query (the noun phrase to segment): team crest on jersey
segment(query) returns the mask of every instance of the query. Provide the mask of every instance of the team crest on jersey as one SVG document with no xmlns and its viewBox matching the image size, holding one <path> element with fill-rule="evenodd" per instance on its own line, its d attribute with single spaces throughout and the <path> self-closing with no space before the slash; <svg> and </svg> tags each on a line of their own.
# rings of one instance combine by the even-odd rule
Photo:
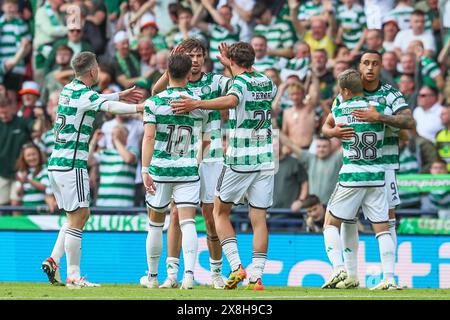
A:
<svg viewBox="0 0 450 320">
<path fill-rule="evenodd" d="M 386 99 L 383 97 L 379 97 L 378 99 L 378 103 L 385 105 L 386 103 Z"/>
<path fill-rule="evenodd" d="M 203 95 L 207 95 L 211 93 L 211 88 L 208 86 L 204 86 L 203 88 L 202 86 L 201 92 Z"/>
</svg>

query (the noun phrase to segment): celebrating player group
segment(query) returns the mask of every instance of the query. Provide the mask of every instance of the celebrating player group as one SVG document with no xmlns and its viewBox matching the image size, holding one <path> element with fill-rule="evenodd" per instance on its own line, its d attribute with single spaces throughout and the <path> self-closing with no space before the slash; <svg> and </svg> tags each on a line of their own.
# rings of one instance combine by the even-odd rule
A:
<svg viewBox="0 0 450 320">
<path fill-rule="evenodd" d="M 152 96 L 141 104 L 127 104 L 119 101 L 138 102 L 141 95 L 133 88 L 115 94 L 101 95 L 90 88 L 98 82 L 98 66 L 95 55 L 83 51 L 71 61 L 77 78 L 65 86 L 60 96 L 55 127 L 55 148 L 49 160 L 49 179 L 59 207 L 67 213 L 68 221 L 61 229 L 50 257 L 41 266 L 53 285 L 62 285 L 59 263 L 65 252 L 67 261 L 66 287 L 71 288 L 100 286 L 80 276 L 81 241 L 84 226 L 89 217 L 89 183 L 87 161 L 94 120 L 98 110 L 116 113 L 143 113 L 144 138 L 142 144 L 142 177 L 146 191 L 146 200 L 149 222 L 146 246 L 148 273 L 140 278 L 140 284 L 147 288 L 170 288 L 193 289 L 198 246 L 195 222 L 196 208 L 200 205 L 206 224 L 212 288 L 233 290 L 248 277 L 248 289 L 263 290 L 262 280 L 268 251 L 267 209 L 272 205 L 275 169 L 273 147 L 274 132 L 272 128 L 271 103 L 276 93 L 276 87 L 270 78 L 254 70 L 255 52 L 249 43 L 239 42 L 232 45 L 220 44 L 218 58 L 231 78 L 220 74 L 201 72 L 208 51 L 199 40 L 187 39 L 174 49 L 168 59 L 168 69 L 153 87 Z M 360 207 L 372 224 L 379 243 L 384 280 L 372 289 L 386 290 L 399 289 L 394 280 L 395 249 L 396 245 L 394 208 L 399 203 L 394 170 L 398 168 L 398 130 L 413 127 L 411 113 L 402 95 L 392 87 L 380 81 L 381 55 L 375 51 L 367 51 L 362 55 L 358 70 L 348 69 L 338 76 L 340 92 L 322 129 L 326 136 L 342 139 L 344 163 L 339 174 L 339 181 L 327 207 L 324 230 L 325 249 L 335 271 L 322 288 L 358 288 L 357 264 L 358 234 L 355 220 Z M 243 204 L 246 199 L 253 233 L 252 263 L 244 267 L 240 258 L 235 231 L 229 218 L 233 205 Z M 167 238 L 167 277 L 161 285 L 158 281 L 158 272 L 163 246 L 163 226 L 170 207 L 170 222 Z M 222 139 L 224 131 L 222 117 L 228 112 L 229 137 L 225 154 Z M 222 273 L 222 254 L 227 258 L 231 271 L 225 282 Z M 178 284 L 178 268 L 181 251 L 185 262 L 182 283 Z"/>
</svg>

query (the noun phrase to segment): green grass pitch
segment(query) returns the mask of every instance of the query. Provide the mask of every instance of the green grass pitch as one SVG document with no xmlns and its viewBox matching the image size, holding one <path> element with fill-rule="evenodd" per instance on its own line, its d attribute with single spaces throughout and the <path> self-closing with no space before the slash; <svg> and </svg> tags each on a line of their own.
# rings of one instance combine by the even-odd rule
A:
<svg viewBox="0 0 450 320">
<path fill-rule="evenodd" d="M 200 300 L 238 300 L 242 301 L 261 300 L 382 300 L 450 300 L 450 289 L 406 289 L 394 291 L 371 291 L 365 288 L 346 290 L 324 290 L 319 288 L 303 287 L 289 287 L 269 286 L 263 291 L 256 291 L 246 290 L 244 286 L 234 290 L 218 290 L 203 286 L 197 286 L 192 290 L 168 289 L 148 289 L 134 284 L 106 284 L 99 288 L 84 288 L 76 290 L 70 290 L 65 287 L 56 287 L 46 283 L 22 283 L 1 282 L 0 287 L 0 300 L 129 300 L 187 300 L 191 299 Z"/>
</svg>

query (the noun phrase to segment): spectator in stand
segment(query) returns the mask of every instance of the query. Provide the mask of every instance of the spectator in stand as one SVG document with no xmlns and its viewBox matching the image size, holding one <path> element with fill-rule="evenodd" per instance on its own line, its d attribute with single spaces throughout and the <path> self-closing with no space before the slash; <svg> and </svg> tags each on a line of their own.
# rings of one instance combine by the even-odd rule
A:
<svg viewBox="0 0 450 320">
<path fill-rule="evenodd" d="M 365 46 L 368 50 L 375 50 L 379 52 L 380 54 L 384 54 L 385 50 L 383 46 L 383 34 L 381 30 L 377 29 L 370 29 L 366 31 Z"/>
<path fill-rule="evenodd" d="M 425 30 L 433 34 L 436 41 L 436 46 L 438 51 L 441 50 L 442 46 L 441 25 L 442 26 L 440 13 L 439 8 L 439 3 L 442 3 L 442 8 L 444 11 L 444 3 L 447 1 L 429 0 L 421 0 L 416 4 L 415 8 L 420 10 L 424 12 L 425 16 Z"/>
<path fill-rule="evenodd" d="M 398 60 L 396 54 L 392 51 L 388 51 L 383 54 L 382 59 L 382 64 L 381 77 L 383 81 L 387 82 L 395 87 L 397 87 L 397 83 L 395 81 L 400 75 L 400 74 L 397 69 Z"/>
<path fill-rule="evenodd" d="M 316 76 L 318 77 L 320 89 L 320 103 L 324 109 L 329 108 L 332 103 L 332 98 L 334 97 L 333 88 L 335 81 L 332 71 L 327 68 L 328 60 L 326 51 L 323 49 L 319 49 L 313 52 L 312 61 L 312 69 Z"/>
<path fill-rule="evenodd" d="M 251 42 L 250 42 L 255 52 L 255 62 L 253 66 L 257 71 L 262 73 L 266 70 L 270 68 L 274 68 L 278 69 L 277 65 L 278 61 L 275 57 L 270 56 L 267 54 L 268 50 L 266 37 L 262 35 L 256 35 L 252 37 Z"/>
<path fill-rule="evenodd" d="M 155 52 L 153 44 L 150 38 L 143 36 L 141 36 L 138 41 L 138 52 L 140 59 L 140 76 L 145 79 L 150 79 L 156 70 L 154 67 L 155 62 L 155 58 L 154 54 Z"/>
<path fill-rule="evenodd" d="M 342 164 L 342 152 L 332 152 L 332 143 L 329 139 L 321 135 L 316 139 L 316 154 L 313 154 L 296 146 L 293 142 L 284 135 L 280 135 L 280 141 L 291 149 L 295 155 L 305 167 L 308 174 L 309 194 L 316 194 L 324 203 L 328 203 L 330 197 L 338 181 L 338 174 Z"/>
<path fill-rule="evenodd" d="M 52 49 L 53 44 L 58 40 L 64 38 L 67 34 L 67 29 L 63 17 L 63 13 L 59 11 L 65 0 L 46 0 L 45 4 L 37 9 L 34 21 L 35 25 L 35 30 L 33 42 L 33 72 L 34 80 L 41 85 L 44 79 L 44 72 L 45 62 Z"/>
<path fill-rule="evenodd" d="M 129 40 L 125 31 L 119 31 L 114 37 L 114 41 L 117 51 L 114 57 L 113 66 L 115 78 L 117 82 L 121 87 L 126 89 L 132 87 L 140 78 L 141 71 L 140 68 L 140 61 L 136 54 L 130 51 L 129 44 Z"/>
<path fill-rule="evenodd" d="M 438 93 L 436 89 L 428 86 L 422 86 L 419 92 L 418 101 L 418 105 L 413 112 L 413 116 L 416 122 L 417 126 L 417 133 L 421 136 L 425 138 L 434 143 L 436 135 L 443 127 L 440 120 L 440 117 L 443 107 L 438 101 Z"/>
<path fill-rule="evenodd" d="M 394 51 L 395 45 L 394 46 L 395 38 L 400 29 L 398 23 L 395 19 L 390 18 L 385 21 L 382 26 L 383 36 L 383 48 L 387 51 Z"/>
<path fill-rule="evenodd" d="M 414 10 L 414 8 L 412 5 L 412 1 L 410 0 L 398 0 L 397 3 L 396 7 L 390 11 L 389 12 L 386 18 L 387 19 L 391 19 L 396 21 L 398 25 L 400 30 L 405 30 L 410 28 L 410 23 L 411 15 Z"/>
<path fill-rule="evenodd" d="M 253 32 L 254 23 L 252 19 L 252 11 L 255 5 L 256 1 L 254 0 L 219 0 L 217 7 L 220 7 L 227 4 L 233 9 L 233 17 L 231 22 L 240 26 L 241 31 L 239 36 L 240 40 L 245 42 L 249 42 L 252 36 Z"/>
<path fill-rule="evenodd" d="M 109 149 L 105 149 L 95 152 L 97 144 L 102 134 L 99 130 L 96 131 L 90 144 L 90 151 L 89 162 L 92 166 L 94 161 L 99 164 L 100 183 L 97 194 L 96 205 L 104 207 L 133 207 L 135 198 L 135 187 L 136 165 L 139 153 L 138 149 L 131 147 L 127 147 L 128 131 L 125 126 L 119 125 L 113 128 L 111 136 L 113 148 Z"/>
<path fill-rule="evenodd" d="M 440 69 L 440 67 L 434 59 L 424 55 L 424 49 L 423 44 L 420 40 L 416 40 L 411 42 L 407 51 L 415 55 L 416 60 L 415 62 L 419 65 L 420 63 L 420 75 L 424 84 L 436 88 L 440 92 L 442 92 L 444 88 L 445 84 L 443 75 Z M 443 101 L 443 94 L 442 96 L 439 101 Z"/>
<path fill-rule="evenodd" d="M 343 0 L 342 5 L 338 7 L 337 16 L 337 21 L 339 26 L 336 41 L 337 44 L 343 44 L 356 53 L 359 53 L 365 41 L 367 34 L 367 28 L 366 19 L 363 7 L 353 0 Z"/>
<path fill-rule="evenodd" d="M 305 97 L 305 90 L 302 84 L 298 83 L 294 83 L 287 88 L 290 100 L 292 101 L 293 107 L 288 109 L 284 112 L 283 119 L 282 132 L 298 147 L 304 149 L 308 149 L 312 142 L 314 130 L 316 123 L 314 108 Z"/>
<path fill-rule="evenodd" d="M 56 48 L 55 61 L 56 65 L 54 70 L 46 74 L 44 84 L 42 90 L 42 101 L 44 104 L 47 103 L 50 93 L 57 90 L 62 90 L 64 86 L 70 82 L 73 78 L 74 74 L 73 70 L 70 65 L 70 62 L 73 56 L 73 50 L 66 44 L 62 44 L 54 47 Z"/>
<path fill-rule="evenodd" d="M 298 21 L 297 17 L 292 17 L 293 24 L 296 30 L 298 37 L 303 37 L 303 39 L 310 47 L 312 52 L 318 49 L 325 49 L 327 52 L 328 59 L 332 59 L 334 55 L 334 51 L 336 46 L 331 35 L 332 35 L 331 27 L 329 25 L 327 30 L 327 20 L 321 16 L 313 16 L 311 19 L 311 30 L 306 31 L 301 25 Z"/>
<path fill-rule="evenodd" d="M 73 52 L 73 56 L 83 51 L 88 51 L 92 52 L 94 51 L 91 45 L 87 42 L 83 40 L 83 30 L 81 26 L 77 26 L 76 24 L 73 24 L 68 27 L 68 33 L 67 38 L 57 41 L 54 45 L 52 50 L 49 54 L 45 64 L 45 74 L 49 73 L 55 69 L 55 59 L 56 53 L 58 49 L 61 45 L 65 45 L 71 48 Z"/>
<path fill-rule="evenodd" d="M 159 28 L 155 21 L 153 20 L 153 16 L 149 14 L 143 16 L 140 20 L 140 33 L 141 37 L 145 37 L 150 39 L 154 47 L 155 51 L 163 50 L 167 50 L 168 46 L 166 42 L 165 37 L 158 33 L 159 32 Z"/>
<path fill-rule="evenodd" d="M 418 10 L 414 10 L 411 16 L 411 27 L 412 28 L 400 31 L 396 36 L 394 43 L 395 48 L 394 49 L 398 57 L 400 58 L 402 53 L 407 52 L 408 47 L 412 41 L 417 40 L 421 40 L 425 48 L 424 55 L 431 58 L 437 53 L 435 41 L 433 36 L 430 32 L 425 30 L 425 15 L 422 11 Z"/>
<path fill-rule="evenodd" d="M 107 9 L 105 4 L 110 1 L 96 1 L 89 0 L 87 1 L 83 1 L 83 6 L 82 4 L 81 9 L 83 32 L 83 40 L 89 43 L 93 49 L 93 52 L 99 56 L 104 54 L 106 50 L 107 42 Z"/>
<path fill-rule="evenodd" d="M 275 154 L 279 154 L 279 166 L 274 178 L 274 199 L 272 207 L 275 208 L 288 208 L 292 211 L 299 211 L 304 201 L 308 194 L 308 179 L 306 171 L 297 159 L 291 156 L 289 149 L 280 142 L 274 144 L 274 150 Z"/>
<path fill-rule="evenodd" d="M 406 74 L 404 74 L 400 76 L 398 84 L 399 88 L 399 90 L 403 95 L 409 107 L 413 110 L 414 110 L 417 105 L 417 101 L 419 92 L 420 84 L 416 84 L 413 76 Z"/>
<path fill-rule="evenodd" d="M 181 7 L 178 12 L 178 24 L 179 32 L 174 34 L 174 46 L 178 45 L 184 40 L 191 38 L 197 39 L 201 41 L 208 48 L 208 41 L 206 37 L 201 30 L 193 25 L 193 11 L 189 8 Z"/>
<path fill-rule="evenodd" d="M 402 133 L 402 138 L 399 143 L 399 161 L 400 165 L 397 174 L 398 176 L 412 174 L 419 174 L 421 170 L 420 166 L 421 158 L 421 151 L 416 142 L 415 139 L 413 140 L 412 132 L 405 130 Z M 404 191 L 401 189 L 398 190 L 401 201 L 399 208 L 405 209 L 408 208 L 418 209 L 421 208 L 421 193 L 414 191 Z M 418 137 L 425 141 L 428 141 L 420 137 Z"/>
<path fill-rule="evenodd" d="M 304 227 L 306 232 L 317 233 L 321 233 L 323 228 L 324 221 L 325 215 L 325 209 L 323 204 L 317 196 L 311 193 L 304 201 L 301 208 L 306 210 L 306 214 L 304 218 Z"/>
<path fill-rule="evenodd" d="M 450 190 L 436 190 L 429 193 L 429 198 L 433 206 L 438 209 L 438 217 L 441 219 L 450 219 Z M 447 163 L 441 159 L 437 159 L 432 165 L 430 172 L 435 175 L 448 174 L 449 172 L 447 169 Z"/>
<path fill-rule="evenodd" d="M 31 142 L 33 131 L 33 120 L 29 118 L 23 118 L 16 115 L 14 107 L 5 95 L 0 95 L 0 139 L 2 146 L 0 149 L 0 205 L 6 205 L 10 203 L 10 201 L 15 181 L 15 175 L 16 171 L 15 166 L 15 162 L 18 158 L 23 145 L 27 142 Z"/>
<path fill-rule="evenodd" d="M 220 53 L 218 48 L 220 43 L 224 42 L 230 45 L 239 41 L 240 27 L 237 23 L 233 24 L 232 21 L 232 8 L 228 5 L 224 5 L 215 10 L 215 8 L 210 0 L 201 0 L 201 3 L 195 13 L 192 24 L 199 28 L 203 33 L 208 34 L 210 39 L 209 46 L 209 56 L 214 65 L 213 70 L 215 72 L 223 72 L 224 68 L 222 64 L 219 61 L 217 57 Z M 207 23 L 200 19 L 204 16 L 205 11 L 209 13 L 214 21 L 214 23 Z"/>
<path fill-rule="evenodd" d="M 172 27 L 163 35 L 165 35 L 165 39 L 169 49 L 175 47 L 175 45 L 174 38 L 175 34 L 179 32 L 178 23 L 179 20 L 178 15 L 179 10 L 182 8 L 181 4 L 177 2 L 178 3 L 170 3 L 168 6 L 169 16 L 172 23 Z"/>
<path fill-rule="evenodd" d="M 257 2 L 253 9 L 252 14 L 257 24 L 254 29 L 254 35 L 262 35 L 266 37 L 268 49 L 268 55 L 278 57 L 290 58 L 294 57 L 293 44 L 294 46 L 294 36 L 288 24 L 282 21 L 277 21 L 276 17 L 273 16 L 269 7 L 264 2 Z"/>
<path fill-rule="evenodd" d="M 18 11 L 19 7 L 17 0 L 4 0 L 2 6 L 3 15 L 0 18 L 0 30 L 2 30 L 0 37 L 1 46 L 0 47 L 0 65 L 4 65 L 8 70 L 4 75 L 3 83 L 6 88 L 9 99 L 15 104 L 16 102 L 16 93 L 20 88 L 24 76 L 26 72 L 25 65 L 25 58 L 31 50 L 31 45 L 32 37 L 27 24 L 19 15 Z M 17 52 L 21 52 L 19 56 L 15 56 Z"/>
<path fill-rule="evenodd" d="M 144 4 L 144 0 L 128 0 L 130 1 L 125 1 L 121 3 L 120 8 L 120 15 L 117 26 L 117 30 L 123 30 L 126 32 L 127 38 L 129 41 L 129 47 L 134 51 L 137 47 L 137 39 L 140 32 L 140 23 L 136 22 L 135 21 L 132 25 L 131 20 L 138 15 L 139 8 Z M 152 15 L 154 20 L 154 16 Z"/>
<path fill-rule="evenodd" d="M 98 147 L 108 150 L 114 149 L 113 140 L 113 131 L 116 126 L 124 126 L 128 131 L 126 147 L 140 150 L 142 142 L 142 138 L 144 133 L 142 123 L 142 121 L 127 115 L 116 115 L 113 119 L 105 122 L 101 127 L 101 132 L 104 134 L 98 142 Z M 137 168 L 135 174 L 135 188 L 136 200 L 135 205 L 143 205 L 143 202 L 145 194 L 143 187 L 141 175 L 141 160 L 138 156 L 137 163 Z"/>
<path fill-rule="evenodd" d="M 49 116 L 51 120 L 50 124 L 47 127 L 48 130 L 44 132 L 41 136 L 39 146 L 41 150 L 46 156 L 47 159 L 49 159 L 54 147 L 55 142 L 54 129 L 54 124 L 56 120 L 57 109 L 60 93 L 60 91 L 53 91 L 50 95 L 47 103 L 46 112 Z"/>
<path fill-rule="evenodd" d="M 435 141 L 439 156 L 447 163 L 447 168 L 450 173 L 450 100 L 447 100 L 447 106 L 442 109 L 440 117 L 441 118 L 441 122 L 444 127 L 436 136 L 436 141 Z"/>
<path fill-rule="evenodd" d="M 46 192 L 49 187 L 49 181 L 44 159 L 38 147 L 32 143 L 27 143 L 22 148 L 20 155 L 16 162 L 16 167 L 18 171 L 16 177 L 16 181 L 11 199 L 11 205 L 16 206 L 34 207 L 46 205 Z M 21 212 L 14 212 L 15 216 L 23 214 Z"/>
</svg>

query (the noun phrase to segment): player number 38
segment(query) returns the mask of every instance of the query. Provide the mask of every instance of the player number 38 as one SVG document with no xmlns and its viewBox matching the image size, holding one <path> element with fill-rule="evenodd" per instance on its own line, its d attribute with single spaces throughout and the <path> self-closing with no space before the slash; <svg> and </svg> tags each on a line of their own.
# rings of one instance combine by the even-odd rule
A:
<svg viewBox="0 0 450 320">
<path fill-rule="evenodd" d="M 375 160 L 377 157 L 377 150 L 376 146 L 377 142 L 377 137 L 376 133 L 372 132 L 365 132 L 360 135 L 354 134 L 353 138 L 353 142 L 349 146 L 350 150 L 353 150 L 352 155 L 348 157 L 350 161 L 362 160 L 360 159 L 367 160 Z"/>
</svg>

